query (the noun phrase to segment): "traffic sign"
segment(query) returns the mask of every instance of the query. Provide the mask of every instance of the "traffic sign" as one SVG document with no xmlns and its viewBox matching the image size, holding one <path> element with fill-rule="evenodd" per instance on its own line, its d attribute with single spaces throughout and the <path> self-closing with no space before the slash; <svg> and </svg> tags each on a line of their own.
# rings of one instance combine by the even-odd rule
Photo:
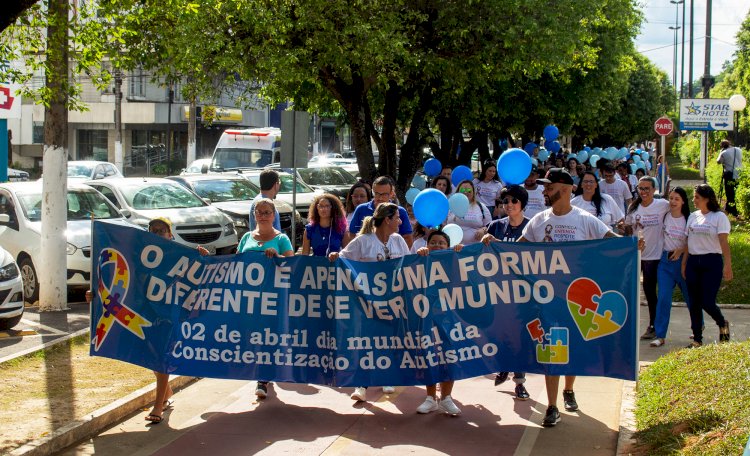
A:
<svg viewBox="0 0 750 456">
<path fill-rule="evenodd" d="M 655 121 L 654 128 L 655 132 L 661 136 L 667 136 L 672 132 L 674 128 L 674 124 L 670 118 L 663 116 Z"/>
<path fill-rule="evenodd" d="M 728 99 L 680 99 L 680 130 L 692 130 L 709 131 L 722 130 L 729 131 L 733 130 L 733 113 L 730 108 Z"/>
</svg>

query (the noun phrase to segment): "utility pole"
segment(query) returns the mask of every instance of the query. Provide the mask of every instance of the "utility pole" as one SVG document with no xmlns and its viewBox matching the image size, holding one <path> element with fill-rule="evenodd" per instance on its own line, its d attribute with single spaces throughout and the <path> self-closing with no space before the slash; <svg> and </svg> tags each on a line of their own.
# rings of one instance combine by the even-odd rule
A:
<svg viewBox="0 0 750 456">
<path fill-rule="evenodd" d="M 123 161 L 122 138 L 122 93 L 121 89 L 122 83 L 122 73 L 119 68 L 115 68 L 114 74 L 115 84 L 114 93 L 115 91 L 115 147 L 114 164 L 122 174 L 123 172 Z"/>
<path fill-rule="evenodd" d="M 197 129 L 197 110 L 195 97 L 193 96 L 190 101 L 188 117 L 188 137 L 186 161 L 187 165 L 193 162 L 196 158 Z"/>
<path fill-rule="evenodd" d="M 710 73 L 711 41 L 712 0 L 707 0 L 706 11 L 706 38 L 705 47 L 704 74 L 702 79 L 703 93 L 703 98 L 706 99 L 710 98 L 710 90 L 714 83 L 714 79 Z M 707 148 L 708 132 L 703 131 L 701 135 L 700 173 L 705 183 L 706 181 L 706 175 L 705 170 L 707 162 L 708 152 Z"/>
<path fill-rule="evenodd" d="M 690 0 L 690 33 L 689 40 L 690 38 L 689 55 L 688 88 L 688 98 L 693 98 L 693 57 L 694 23 L 694 0 Z"/>
<path fill-rule="evenodd" d="M 170 175 L 172 174 L 171 164 L 172 160 L 172 146 L 171 141 L 172 137 L 171 132 L 171 113 L 174 96 L 173 86 L 170 82 L 168 89 L 168 102 L 167 125 L 167 136 L 166 140 L 167 156 L 167 174 Z"/>
</svg>

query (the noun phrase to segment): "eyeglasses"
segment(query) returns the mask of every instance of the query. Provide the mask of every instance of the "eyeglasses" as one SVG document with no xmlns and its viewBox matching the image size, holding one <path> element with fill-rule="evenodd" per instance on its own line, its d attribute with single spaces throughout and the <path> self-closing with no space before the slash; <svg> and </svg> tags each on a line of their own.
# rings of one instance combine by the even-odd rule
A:
<svg viewBox="0 0 750 456">
<path fill-rule="evenodd" d="M 596 184 L 596 181 L 594 180 L 584 180 L 580 182 L 583 184 Z"/>
<path fill-rule="evenodd" d="M 373 192 L 374 197 L 377 198 L 390 198 L 391 192 Z"/>
<path fill-rule="evenodd" d="M 506 198 L 502 200 L 502 204 L 516 204 L 520 201 L 517 198 L 513 197 L 509 198 Z"/>
<path fill-rule="evenodd" d="M 641 186 L 637 187 L 637 190 L 641 192 L 648 192 L 654 190 L 653 188 L 649 187 L 639 187 Z"/>
<path fill-rule="evenodd" d="M 265 216 L 270 216 L 274 213 L 271 211 L 260 211 L 256 210 L 255 213 L 256 217 L 258 216 L 267 217 Z"/>
</svg>

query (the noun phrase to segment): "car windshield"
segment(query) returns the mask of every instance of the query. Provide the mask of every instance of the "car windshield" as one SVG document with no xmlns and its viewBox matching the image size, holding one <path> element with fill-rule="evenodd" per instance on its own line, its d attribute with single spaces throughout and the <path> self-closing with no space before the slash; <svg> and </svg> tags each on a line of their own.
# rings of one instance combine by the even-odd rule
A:
<svg viewBox="0 0 750 456">
<path fill-rule="evenodd" d="M 67 195 L 67 220 L 88 220 L 92 218 L 97 219 L 109 219 L 122 217 L 115 207 L 105 198 L 99 193 L 92 189 L 69 189 Z M 42 193 L 20 193 L 17 195 L 26 218 L 31 221 L 37 221 L 41 220 Z"/>
<path fill-rule="evenodd" d="M 143 183 L 124 185 L 120 187 L 123 196 L 129 206 L 137 210 L 143 210 L 164 209 L 197 207 L 204 206 L 206 203 L 191 192 L 176 183 L 165 183 L 143 182 Z"/>
<path fill-rule="evenodd" d="M 261 168 L 271 163 L 272 154 L 272 150 L 256 149 L 224 148 L 219 148 L 215 150 L 210 169 L 218 168 L 225 169 L 254 167 Z"/>
<path fill-rule="evenodd" d="M 279 175 L 281 183 L 279 193 L 292 193 L 294 184 L 292 175 L 286 174 Z M 311 193 L 315 191 L 302 181 L 303 180 L 297 179 L 296 193 Z M 259 179 L 259 175 L 253 175 L 249 177 L 250 181 L 257 186 L 261 185 L 260 184 Z"/>
<path fill-rule="evenodd" d="M 238 201 L 252 200 L 260 192 L 257 188 L 244 179 L 234 179 L 230 180 L 226 179 L 219 179 L 215 180 L 197 180 L 192 183 L 194 189 L 197 194 L 203 198 L 209 199 L 213 202 Z"/>
<path fill-rule="evenodd" d="M 94 165 L 80 165 L 82 164 L 71 165 L 69 164 L 67 168 L 67 177 L 84 177 L 88 178 L 91 176 Z"/>
<path fill-rule="evenodd" d="M 191 163 L 185 170 L 186 173 L 193 173 L 197 174 L 202 173 L 202 168 L 205 164 L 206 167 L 210 166 L 211 160 L 209 159 L 200 159 Z"/>
<path fill-rule="evenodd" d="M 322 168 L 313 168 L 299 169 L 298 172 L 306 183 L 310 185 L 346 185 L 350 186 L 356 183 L 357 181 L 352 175 L 341 169 L 320 167 Z"/>
</svg>

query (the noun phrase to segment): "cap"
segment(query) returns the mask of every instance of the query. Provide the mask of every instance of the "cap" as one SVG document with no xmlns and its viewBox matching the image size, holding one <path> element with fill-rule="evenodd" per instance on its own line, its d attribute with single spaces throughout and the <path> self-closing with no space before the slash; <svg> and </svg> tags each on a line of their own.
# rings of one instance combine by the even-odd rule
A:
<svg viewBox="0 0 750 456">
<path fill-rule="evenodd" d="M 533 173 L 537 173 L 538 175 L 538 168 L 537 166 L 532 164 L 531 171 L 530 169 L 530 174 Z"/>
<path fill-rule="evenodd" d="M 570 185 L 574 185 L 573 179 L 569 173 L 565 168 L 551 168 L 547 173 L 544 179 L 537 179 L 537 183 L 544 183 L 548 184 L 553 183 L 560 183 Z"/>
<path fill-rule="evenodd" d="M 161 222 L 167 225 L 171 233 L 172 229 L 172 224 L 170 220 L 168 218 L 164 217 L 157 217 L 149 221 L 149 225 L 148 223 L 149 229 L 156 221 Z"/>
</svg>

